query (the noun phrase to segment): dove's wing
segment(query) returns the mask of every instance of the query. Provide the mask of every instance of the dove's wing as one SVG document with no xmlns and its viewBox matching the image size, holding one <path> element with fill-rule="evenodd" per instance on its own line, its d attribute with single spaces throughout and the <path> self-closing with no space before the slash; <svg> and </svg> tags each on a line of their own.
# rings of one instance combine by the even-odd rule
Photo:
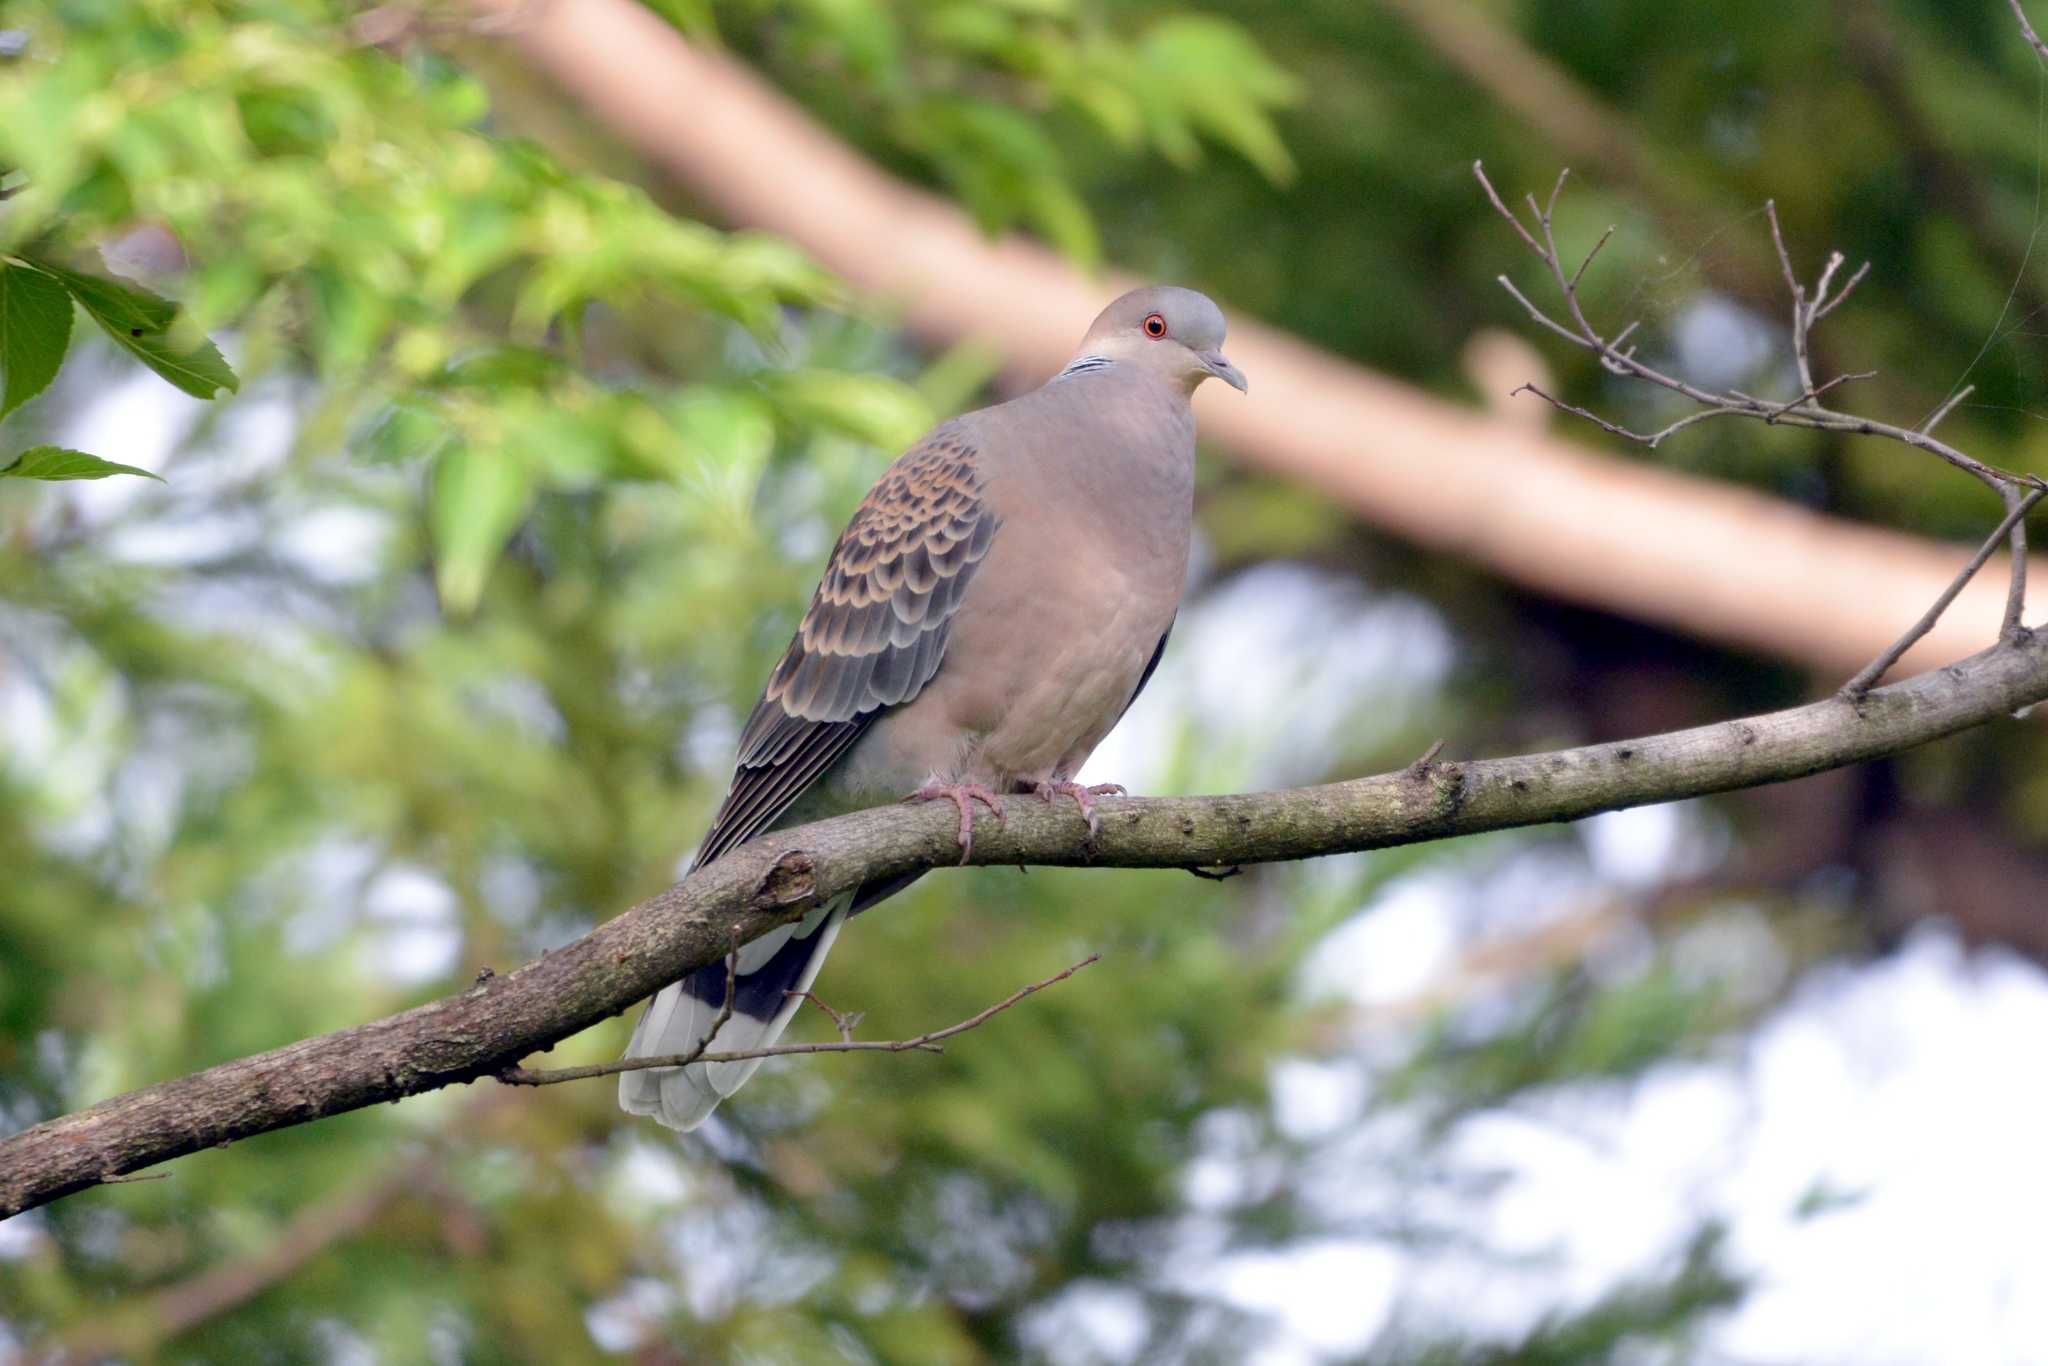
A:
<svg viewBox="0 0 2048 1366">
<path fill-rule="evenodd" d="M 892 465 L 862 502 L 835 547 L 810 606 L 741 734 L 736 774 L 700 848 L 697 863 L 706 863 L 769 827 L 835 763 L 884 710 L 910 701 L 928 683 L 942 663 L 951 620 L 998 527 L 982 500 L 975 446 L 955 424 L 940 427 Z"/>
</svg>

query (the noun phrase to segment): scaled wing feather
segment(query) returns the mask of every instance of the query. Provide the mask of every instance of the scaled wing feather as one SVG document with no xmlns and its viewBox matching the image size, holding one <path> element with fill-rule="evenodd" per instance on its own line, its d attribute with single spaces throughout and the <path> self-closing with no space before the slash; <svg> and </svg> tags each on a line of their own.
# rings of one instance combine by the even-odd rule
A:
<svg viewBox="0 0 2048 1366">
<path fill-rule="evenodd" d="M 929 682 L 943 660 L 948 626 L 998 527 L 984 504 L 974 445 L 957 424 L 942 426 L 893 464 L 858 508 L 836 545 L 801 625 L 743 729 L 735 778 L 699 851 L 697 863 L 706 863 L 769 827 L 852 746 L 884 708 L 908 702 Z"/>
</svg>

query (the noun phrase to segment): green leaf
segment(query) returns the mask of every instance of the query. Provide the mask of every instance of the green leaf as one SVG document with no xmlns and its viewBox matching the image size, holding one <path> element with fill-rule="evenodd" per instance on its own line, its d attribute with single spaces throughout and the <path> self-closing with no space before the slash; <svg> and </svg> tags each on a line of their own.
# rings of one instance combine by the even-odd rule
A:
<svg viewBox="0 0 2048 1366">
<path fill-rule="evenodd" d="M 164 482 L 161 477 L 147 470 L 109 461 L 72 449 L 43 445 L 26 450 L 13 462 L 0 470 L 0 477 L 29 478 L 50 481 L 102 479 L 115 474 L 133 474 Z"/>
<path fill-rule="evenodd" d="M 773 395 L 780 408 L 809 422 L 829 426 L 887 450 L 900 450 L 932 426 L 935 415 L 918 391 L 904 383 L 877 376 L 853 375 L 822 369 L 796 369 L 764 374 L 760 382 L 763 390 Z"/>
<path fill-rule="evenodd" d="M 138 286 L 38 263 L 65 287 L 82 308 L 122 347 L 178 389 L 199 398 L 211 400 L 223 390 L 233 392 L 239 388 L 239 381 L 212 342 L 202 337 L 194 345 L 171 335 L 178 311 L 176 305 Z"/>
<path fill-rule="evenodd" d="M 0 389 L 0 419 L 46 388 L 58 372 L 70 340 L 73 317 L 72 303 L 60 283 L 41 271 L 24 265 L 0 263 L 0 374 L 4 374 L 4 389 Z"/>
<path fill-rule="evenodd" d="M 1299 102 L 1301 89 L 1292 75 L 1269 59 L 1246 31 L 1225 20 L 1207 16 L 1182 16 L 1162 20 L 1151 28 L 1140 47 L 1139 61 L 1151 74 L 1152 106 L 1149 112 L 1162 151 L 1177 163 L 1191 163 L 1195 150 L 1186 133 L 1190 125 L 1236 150 L 1276 184 L 1290 183 L 1296 170 L 1269 111 Z"/>
<path fill-rule="evenodd" d="M 445 612 L 464 616 L 476 607 L 495 562 L 526 509 L 532 493 L 532 475 L 521 463 L 501 452 L 482 452 L 459 446 L 441 455 L 436 463 L 429 498 L 428 523 L 436 554 L 436 585 Z"/>
</svg>

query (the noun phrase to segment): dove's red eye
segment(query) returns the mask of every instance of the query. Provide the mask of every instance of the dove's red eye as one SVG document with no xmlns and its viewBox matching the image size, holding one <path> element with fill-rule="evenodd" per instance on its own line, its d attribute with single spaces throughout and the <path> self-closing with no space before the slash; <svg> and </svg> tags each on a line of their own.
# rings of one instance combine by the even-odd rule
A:
<svg viewBox="0 0 2048 1366">
<path fill-rule="evenodd" d="M 1165 336 L 1168 330 L 1166 321 L 1161 314 L 1155 313 L 1149 315 L 1144 319 L 1143 326 L 1144 330 L 1149 337 L 1157 339 Z"/>
</svg>

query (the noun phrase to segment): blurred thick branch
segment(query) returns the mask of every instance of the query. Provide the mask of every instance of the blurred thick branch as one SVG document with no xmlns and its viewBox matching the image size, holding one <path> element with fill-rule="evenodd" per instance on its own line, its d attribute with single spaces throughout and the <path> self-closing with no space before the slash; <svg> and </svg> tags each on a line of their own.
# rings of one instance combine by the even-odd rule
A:
<svg viewBox="0 0 2048 1366">
<path fill-rule="evenodd" d="M 1726 198 L 1706 188 L 1712 178 L 1676 170 L 1682 155 L 1674 148 L 1652 144 L 1635 119 L 1601 99 L 1552 58 L 1525 42 L 1509 25 L 1468 0 L 1382 0 L 1385 5 L 1488 98 L 1541 137 L 1567 162 L 1597 168 L 1607 183 L 1632 190 L 1677 241 L 1698 233 L 1698 223 L 1727 221 L 1736 214 Z M 1706 277 L 1723 290 L 1750 301 L 1767 298 L 1773 281 L 1761 258 L 1738 246 L 1737 250 L 1704 254 L 1699 264 Z"/>
<path fill-rule="evenodd" d="M 1465 559 L 1540 593 L 1831 670 L 1854 671 L 1890 644 L 1916 610 L 1946 589 L 1968 551 L 1832 517 L 1743 488 L 1623 459 L 1446 402 L 1234 313 L 1228 350 L 1255 381 L 1249 400 L 1198 395 L 1203 433 L 1243 464 L 1317 488 L 1375 526 Z M 827 131 L 773 87 L 725 55 L 693 45 L 635 0 L 475 0 L 488 8 L 518 7 L 501 39 L 591 115 L 733 224 L 767 229 L 796 242 L 935 343 L 974 339 L 1004 356 L 1017 380 L 1035 383 L 1057 369 L 1104 299 L 1131 281 L 1091 278 L 1045 249 L 1015 237 L 992 241 L 953 204 L 892 178 Z M 2006 594 L 1987 580 L 2008 570 L 1997 557 L 1902 662 L 1910 671 L 1967 655 L 2001 628 Z"/>
<path fill-rule="evenodd" d="M 85 1326 L 37 1348 L 22 1359 L 31 1366 L 78 1366 L 82 1363 L 149 1359 L 178 1337 L 280 1285 L 333 1247 L 358 1235 L 402 1201 L 432 1187 L 439 1164 L 438 1152 L 405 1159 L 368 1182 L 309 1205 L 297 1213 L 274 1240 L 246 1256 L 228 1260 L 170 1288 L 100 1309 Z"/>
<path fill-rule="evenodd" d="M 889 806 L 762 837 L 559 950 L 451 998 L 120 1096 L 0 1140 L 0 1218 L 200 1149 L 499 1073 L 612 1015 L 834 895 L 868 881 L 954 863 L 958 818 L 948 809 Z M 1967 660 L 1851 700 L 1835 697 L 1803 707 L 1629 741 L 1509 758 L 1415 764 L 1400 772 L 1314 788 L 1237 796 L 1104 800 L 1095 842 L 1073 808 L 1012 799 L 1003 824 L 982 820 L 972 850 L 976 864 L 1188 868 L 1294 860 L 1584 817 L 1602 811 L 1787 780 L 1911 748 L 2048 699 L 2048 634 L 2021 631 Z"/>
</svg>

